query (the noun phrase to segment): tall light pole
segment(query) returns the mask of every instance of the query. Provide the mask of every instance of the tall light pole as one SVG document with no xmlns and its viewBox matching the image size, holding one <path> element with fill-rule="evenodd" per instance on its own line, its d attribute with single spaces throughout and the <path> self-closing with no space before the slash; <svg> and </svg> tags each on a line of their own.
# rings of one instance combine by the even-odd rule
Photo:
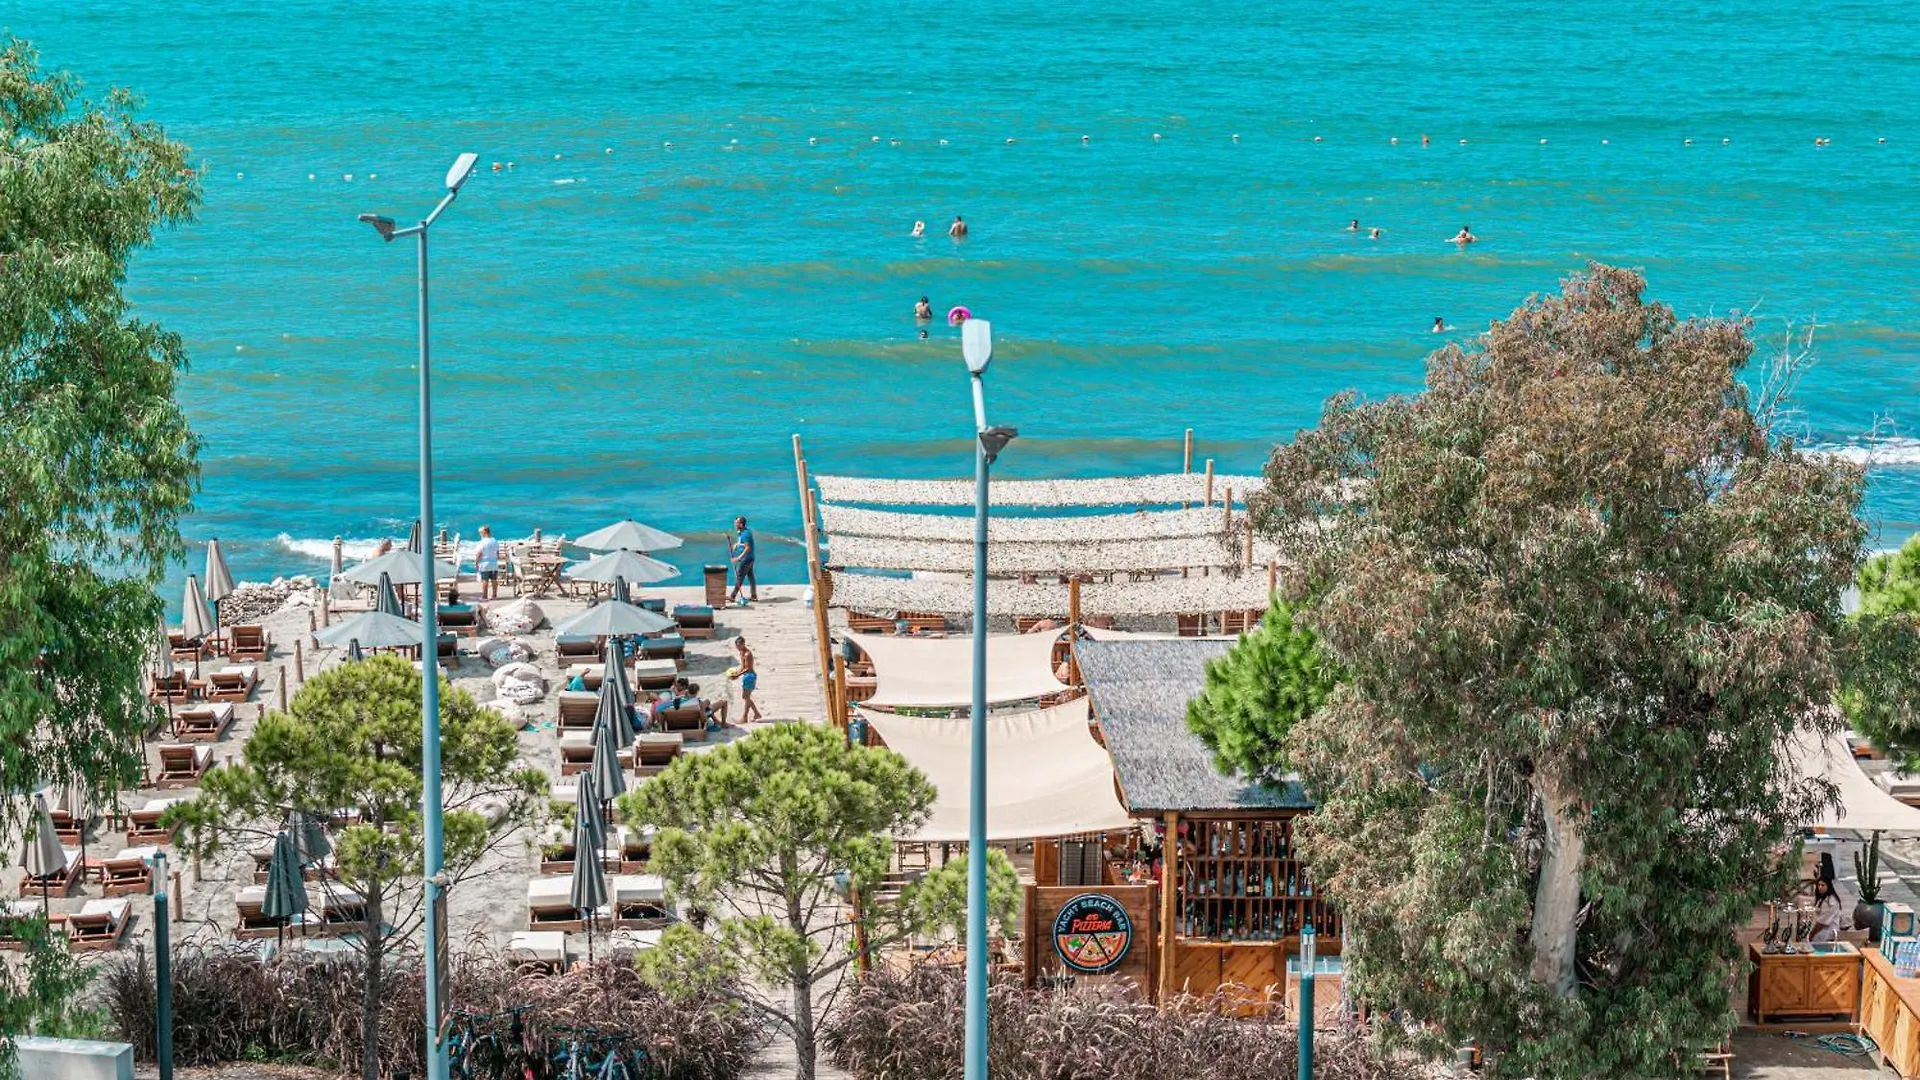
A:
<svg viewBox="0 0 1920 1080">
<path fill-rule="evenodd" d="M 1001 450 L 1018 434 L 1014 429 L 987 425 L 983 380 L 992 356 L 991 327 L 985 319 L 969 319 L 962 326 L 963 357 L 969 370 L 976 424 L 976 495 L 970 769 L 970 792 L 964 1067 L 964 1080 L 987 1080 L 987 987 L 986 722 L 987 714 L 986 687 L 988 541 L 990 467 Z"/>
<path fill-rule="evenodd" d="M 444 847 L 437 653 L 437 607 L 432 529 L 433 525 L 429 345 L 428 230 L 449 206 L 473 171 L 478 154 L 461 153 L 445 177 L 446 193 L 430 213 L 415 226 L 397 228 L 393 219 L 375 214 L 358 215 L 387 241 L 406 236 L 417 237 L 419 442 L 418 473 L 422 550 L 421 606 L 423 695 L 423 785 L 426 984 L 425 988 L 427 1080 L 447 1080 L 448 1066 L 441 1042 L 444 966 L 441 916 L 444 903 Z"/>
</svg>

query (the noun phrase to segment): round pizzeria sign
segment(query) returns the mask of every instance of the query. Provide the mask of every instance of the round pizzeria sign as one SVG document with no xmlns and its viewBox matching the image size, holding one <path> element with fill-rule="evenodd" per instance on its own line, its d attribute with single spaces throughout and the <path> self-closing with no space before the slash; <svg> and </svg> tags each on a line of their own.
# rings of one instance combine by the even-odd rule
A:
<svg viewBox="0 0 1920 1080">
<path fill-rule="evenodd" d="M 1053 927 L 1053 941 L 1057 954 L 1068 967 L 1081 973 L 1098 974 L 1106 972 L 1118 965 L 1128 952 L 1133 935 L 1130 918 L 1122 905 L 1111 897 L 1100 894 L 1081 894 L 1067 901 L 1056 917 Z"/>
</svg>

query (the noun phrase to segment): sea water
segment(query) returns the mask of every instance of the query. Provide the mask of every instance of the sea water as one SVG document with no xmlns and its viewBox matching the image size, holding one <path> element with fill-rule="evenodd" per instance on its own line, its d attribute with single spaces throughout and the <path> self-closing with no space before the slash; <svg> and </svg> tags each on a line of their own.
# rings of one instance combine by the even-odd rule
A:
<svg viewBox="0 0 1920 1080">
<path fill-rule="evenodd" d="M 204 443 L 204 486 L 186 533 L 222 539 L 239 578 L 321 569 L 335 534 L 361 555 L 416 514 L 414 251 L 355 222 L 362 211 L 415 220 L 431 207 L 456 153 L 477 151 L 480 170 L 432 233 L 436 518 L 455 533 L 577 533 L 628 515 L 689 537 L 680 565 L 719 561 L 735 513 L 755 521 L 767 578 L 798 578 L 794 433 L 817 472 L 950 477 L 969 472 L 971 408 L 955 330 L 911 318 L 919 297 L 993 320 L 990 418 L 1022 432 L 998 468 L 1007 477 L 1177 470 L 1184 428 L 1221 471 L 1251 471 L 1342 388 L 1377 394 L 1417 389 L 1436 316 L 1467 336 L 1594 258 L 1644 267 L 1652 294 L 1687 314 L 1757 311 L 1764 351 L 1812 325 L 1818 362 L 1801 383 L 1791 424 L 1804 441 L 1873 460 L 1867 512 L 1883 545 L 1920 527 L 1920 442 L 1909 441 L 1920 362 L 1914 219 L 1920 215 L 1920 21 L 1878 3 L 1266 3 L 751 4 L 710 0 L 591 5 L 232 3 L 29 2 L 0 19 L 94 91 L 130 86 L 204 171 L 201 217 L 139 258 L 127 285 L 140 313 L 184 334 L 194 361 L 181 393 Z M 1484 240 L 1464 251 L 1444 240 L 1467 224 Z M 972 227 L 962 244 L 944 235 L 956 213 Z"/>
</svg>

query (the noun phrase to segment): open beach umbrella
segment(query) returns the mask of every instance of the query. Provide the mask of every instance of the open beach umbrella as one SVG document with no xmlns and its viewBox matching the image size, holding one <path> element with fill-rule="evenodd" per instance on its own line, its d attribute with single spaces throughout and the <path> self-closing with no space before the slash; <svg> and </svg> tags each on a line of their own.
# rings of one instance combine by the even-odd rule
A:
<svg viewBox="0 0 1920 1080">
<path fill-rule="evenodd" d="M 672 628 L 676 625 L 671 618 L 618 600 L 608 600 L 595 605 L 556 624 L 554 630 L 557 635 L 626 636 L 655 633 Z"/>
<path fill-rule="evenodd" d="M 603 675 L 599 690 L 594 722 L 596 727 L 604 725 L 614 738 L 616 749 L 624 749 L 634 743 L 635 739 L 631 721 L 631 706 L 620 697 L 620 689 L 614 680 Z"/>
<path fill-rule="evenodd" d="M 589 962 L 592 958 L 592 938 L 596 910 L 608 902 L 608 884 L 599 854 L 600 844 L 586 820 L 586 814 L 582 813 L 576 820 L 574 869 L 570 894 L 570 904 L 582 913 L 587 922 Z"/>
<path fill-rule="evenodd" d="M 217 628 L 219 602 L 235 591 L 234 581 L 216 537 L 208 541 L 204 590 L 205 599 L 212 605 L 214 621 Z"/>
<path fill-rule="evenodd" d="M 340 575 L 343 580 L 367 584 L 375 584 L 382 574 L 386 574 L 394 585 L 421 584 L 421 553 L 404 550 L 395 550 L 357 564 Z M 457 574 L 457 568 L 443 560 L 436 559 L 434 564 L 436 581 L 453 580 Z"/>
<path fill-rule="evenodd" d="M 400 616 L 404 614 L 389 574 L 381 573 L 376 586 L 374 610 L 391 615 Z"/>
<path fill-rule="evenodd" d="M 183 601 L 182 632 L 187 641 L 199 641 L 212 633 L 214 626 L 197 576 L 189 575 L 185 588 Z"/>
<path fill-rule="evenodd" d="M 289 832 L 282 830 L 277 835 L 269 862 L 265 894 L 260 912 L 266 917 L 280 920 L 279 936 L 283 941 L 285 926 L 306 913 L 309 903 L 299 857 Z"/>
<path fill-rule="evenodd" d="M 48 907 L 47 881 L 51 875 L 65 868 L 65 853 L 47 808 L 44 794 L 36 792 L 33 797 L 33 819 L 23 860 L 23 865 L 27 873 L 42 880 L 43 915 Z"/>
<path fill-rule="evenodd" d="M 318 816 L 303 810 L 296 810 L 292 816 L 289 831 L 292 838 L 299 865 L 304 868 L 319 863 L 332 853 L 332 847 Z"/>
<path fill-rule="evenodd" d="M 593 755 L 590 773 L 595 777 L 596 793 L 602 803 L 610 802 L 626 792 L 624 772 L 620 765 L 614 735 L 604 726 L 596 723 L 593 733 Z"/>
<path fill-rule="evenodd" d="M 413 620 L 379 611 L 371 611 L 362 613 L 314 632 L 314 637 L 320 644 L 338 646 L 353 642 L 364 648 L 392 648 L 421 645 L 423 638 L 421 625 Z"/>
<path fill-rule="evenodd" d="M 679 570 L 674 566 L 632 551 L 621 549 L 601 554 L 569 571 L 569 577 L 576 580 L 610 583 L 622 578 L 630 582 L 644 584 L 668 580 L 679 575 Z M 616 598 L 625 599 L 624 595 L 616 591 Z"/>
<path fill-rule="evenodd" d="M 637 552 L 669 550 L 681 546 L 682 540 L 678 537 L 628 518 L 619 522 L 591 532 L 575 539 L 572 543 L 583 548 L 601 551 L 627 550 Z"/>
</svg>

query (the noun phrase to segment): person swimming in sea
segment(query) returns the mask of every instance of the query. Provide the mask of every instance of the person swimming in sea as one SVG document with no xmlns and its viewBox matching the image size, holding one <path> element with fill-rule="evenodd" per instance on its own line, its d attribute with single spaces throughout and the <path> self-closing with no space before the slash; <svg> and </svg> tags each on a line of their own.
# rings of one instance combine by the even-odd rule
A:
<svg viewBox="0 0 1920 1080">
<path fill-rule="evenodd" d="M 960 215 L 956 216 L 948 231 L 948 235 L 955 239 L 965 239 L 968 234 L 968 226 Z"/>
<path fill-rule="evenodd" d="M 1463 225 L 1459 232 L 1448 240 L 1463 246 L 1477 241 L 1478 237 L 1472 233 L 1470 225 Z"/>
<path fill-rule="evenodd" d="M 925 228 L 925 224 L 923 220 L 915 220 L 910 236 L 914 238 L 920 238 L 924 236 Z"/>
<path fill-rule="evenodd" d="M 931 320 L 933 316 L 933 311 L 928 297 L 923 295 L 915 305 L 914 317 L 917 321 L 926 322 Z"/>
<path fill-rule="evenodd" d="M 1361 228 L 1358 219 L 1351 219 L 1349 224 L 1346 228 L 1346 231 L 1358 232 Z"/>
<path fill-rule="evenodd" d="M 1368 238 L 1371 240 L 1377 240 L 1382 238 L 1383 234 L 1383 230 L 1378 227 L 1371 227 L 1368 231 Z"/>
<path fill-rule="evenodd" d="M 1436 316 L 1430 332 L 1435 333 L 1440 333 L 1445 332 L 1446 328 L 1444 321 L 1444 317 Z"/>
</svg>

